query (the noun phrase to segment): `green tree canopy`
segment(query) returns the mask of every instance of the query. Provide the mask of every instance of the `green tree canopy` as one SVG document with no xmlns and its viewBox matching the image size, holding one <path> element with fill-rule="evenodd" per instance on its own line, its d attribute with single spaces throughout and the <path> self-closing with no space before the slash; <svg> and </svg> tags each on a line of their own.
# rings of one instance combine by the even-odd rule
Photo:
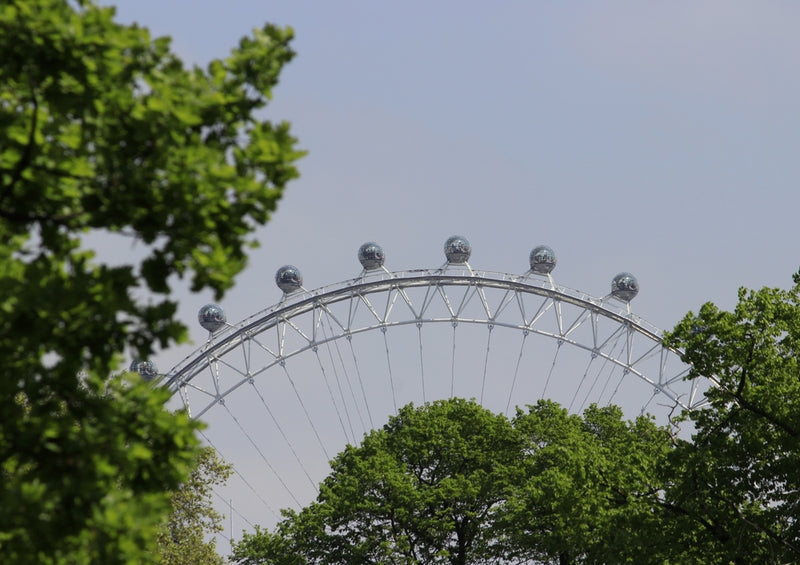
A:
<svg viewBox="0 0 800 565">
<path fill-rule="evenodd" d="M 359 447 L 349 446 L 333 460 L 331 475 L 322 483 L 318 499 L 300 512 L 289 511 L 273 533 L 259 530 L 236 543 L 232 558 L 239 564 L 360 564 L 364 563 L 455 564 L 553 562 L 570 563 L 639 562 L 645 548 L 637 546 L 653 519 L 653 499 L 659 489 L 656 468 L 664 462 L 671 441 L 668 433 L 645 418 L 625 423 L 618 408 L 590 408 L 581 418 L 545 400 L 509 420 L 470 401 L 453 399 L 419 406 L 405 406 L 386 426 L 367 435 Z"/>
<path fill-rule="evenodd" d="M 702 547 L 706 563 L 784 563 L 800 561 L 800 390 L 800 277 L 798 273 L 790 290 L 765 288 L 755 291 L 740 288 L 738 305 L 731 311 L 725 311 L 710 303 L 703 305 L 697 314 L 689 312 L 668 337 L 668 343 L 685 351 L 685 360 L 692 365 L 690 378 L 713 378 L 717 383 L 706 394 L 710 404 L 687 415 L 696 430 L 691 441 L 681 441 L 672 455 L 671 486 L 665 495 L 686 523 L 676 534 L 677 542 Z"/>
<path fill-rule="evenodd" d="M 186 338 L 185 326 L 175 319 L 176 303 L 168 295 L 176 279 L 187 278 L 193 291 L 208 289 L 221 297 L 245 264 L 254 229 L 267 221 L 288 181 L 298 175 L 294 162 L 300 155 L 286 123 L 272 124 L 261 116 L 283 65 L 292 59 L 291 30 L 266 25 L 241 41 L 228 57 L 213 61 L 205 68 L 188 68 L 171 52 L 168 38 L 152 39 L 145 28 L 116 24 L 113 9 L 99 7 L 90 0 L 10 0 L 0 3 L 0 327 L 0 351 L 6 377 L 0 380 L 0 554 L 4 563 L 100 563 L 143 562 L 151 552 L 155 533 L 169 508 L 167 491 L 176 488 L 185 478 L 197 453 L 192 424 L 183 416 L 170 414 L 162 406 L 167 393 L 150 390 L 137 380 L 125 386 L 105 383 L 125 354 L 147 359 L 156 346 L 164 347 Z M 82 246 L 89 233 L 127 238 L 138 243 L 135 258 L 118 258 L 114 265 L 104 264 Z"/>
<path fill-rule="evenodd" d="M 657 562 L 670 553 L 654 542 L 669 516 L 660 503 L 659 494 L 664 484 L 659 470 L 666 462 L 672 443 L 669 430 L 656 426 L 650 418 L 642 416 L 631 422 L 624 420 L 621 410 L 615 406 L 604 407 L 590 406 L 581 417 L 549 401 L 543 401 L 516 417 L 513 424 L 526 440 L 526 473 L 511 496 L 502 517 L 509 535 L 505 557 L 519 557 L 520 562 L 567 563 L 634 563 Z"/>
<path fill-rule="evenodd" d="M 740 290 L 738 304 L 729 312 L 707 302 L 696 314 L 690 312 L 664 340 L 680 350 L 691 369 L 687 378 L 708 380 L 707 405 L 682 415 L 684 434 L 672 435 L 645 417 L 627 423 L 615 407 L 591 407 L 582 416 L 572 415 L 552 402 L 542 401 L 508 421 L 463 400 L 444 401 L 418 408 L 407 406 L 384 428 L 367 436 L 360 447 L 349 447 L 337 457 L 316 501 L 300 512 L 289 512 L 274 532 L 255 531 L 235 547 L 233 558 L 241 564 L 304 565 L 334 563 L 626 563 L 779 564 L 800 562 L 800 339 L 800 272 L 790 289 Z"/>
<path fill-rule="evenodd" d="M 222 515 L 214 509 L 212 497 L 214 487 L 225 483 L 232 472 L 232 466 L 224 462 L 213 448 L 206 446 L 201 451 L 195 463 L 195 467 L 188 478 L 179 489 L 171 493 L 172 511 L 167 522 L 162 529 L 158 539 L 160 562 L 164 565 L 221 565 L 224 560 L 217 554 L 215 539 L 208 536 L 222 531 Z"/>
</svg>

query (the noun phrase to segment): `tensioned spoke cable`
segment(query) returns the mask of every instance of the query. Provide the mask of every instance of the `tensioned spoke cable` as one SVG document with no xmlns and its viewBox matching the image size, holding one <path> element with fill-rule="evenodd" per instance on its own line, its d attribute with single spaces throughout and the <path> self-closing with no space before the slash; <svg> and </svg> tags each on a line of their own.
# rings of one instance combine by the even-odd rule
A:
<svg viewBox="0 0 800 565">
<path fill-rule="evenodd" d="M 299 507 L 302 507 L 302 505 L 283 479 L 265 456 L 263 452 L 243 426 L 239 420 L 225 404 L 221 404 L 237 425 L 241 431 L 255 449 L 270 470 Z"/>
<path fill-rule="evenodd" d="M 591 387 L 587 392 L 581 405 L 580 410 L 582 411 L 587 403 L 592 392 L 595 388 L 606 367 L 610 360 L 610 357 L 605 357 L 602 365 L 596 375 Z M 609 350 L 609 356 L 614 357 L 614 351 L 617 347 L 621 336 L 617 336 L 617 337 Z M 613 372 L 613 366 L 608 378 L 610 379 Z M 602 390 L 604 391 L 607 385 L 608 379 Z M 602 391 L 598 397 L 598 398 L 602 397 L 603 392 Z"/>
<path fill-rule="evenodd" d="M 644 415 L 649 405 L 653 400 L 660 392 L 658 389 L 655 389 L 654 392 L 648 400 L 642 407 L 640 413 L 640 415 Z"/>
<path fill-rule="evenodd" d="M 630 372 L 626 367 L 623 371 L 620 377 L 614 390 L 606 403 L 609 406 L 616 395 L 625 377 Z"/>
<path fill-rule="evenodd" d="M 549 384 L 554 370 L 556 365 L 557 358 L 563 344 L 563 340 L 558 340 L 556 350 L 550 369 L 549 369 L 545 384 L 542 394 L 541 398 L 544 399 L 546 395 Z"/>
<path fill-rule="evenodd" d="M 623 371 L 617 384 L 614 390 L 608 400 L 606 404 L 611 404 L 611 402 L 615 397 L 625 377 L 630 371 L 630 370 L 627 366 Z M 631 346 L 629 341 L 630 337 L 630 328 L 627 333 L 625 344 L 628 347 L 623 349 L 623 351 L 627 350 L 627 355 L 628 363 L 630 363 L 630 348 Z"/>
<path fill-rule="evenodd" d="M 251 384 L 256 392 L 262 403 L 262 404 L 289 448 L 298 464 L 308 479 L 314 489 L 318 493 L 317 485 L 310 475 L 306 468 L 280 424 L 267 404 L 265 399 L 253 380 Z"/>
<path fill-rule="evenodd" d="M 218 531 L 213 534 L 216 536 L 218 536 L 224 539 L 229 543 L 232 543 L 233 538 L 228 536 L 221 531 Z"/>
<path fill-rule="evenodd" d="M 485 355 L 483 372 L 481 392 L 480 399 L 480 404 L 483 404 L 484 393 L 487 374 L 488 367 L 488 363 L 490 352 L 491 340 L 493 325 L 489 324 L 488 329 L 489 333 L 488 334 L 486 350 Z"/>
<path fill-rule="evenodd" d="M 425 378 L 424 371 L 423 341 L 421 333 L 422 331 L 422 323 L 418 321 L 416 325 L 418 330 L 419 351 L 420 361 L 420 371 L 422 390 L 423 404 L 426 403 Z"/>
<path fill-rule="evenodd" d="M 249 526 L 252 528 L 255 528 L 254 524 L 247 519 L 236 507 L 232 505 L 229 499 L 225 499 L 216 489 L 212 489 L 214 495 L 218 498 L 235 514 Z M 229 540 L 233 537 L 232 535 L 231 538 L 225 538 Z"/>
<path fill-rule="evenodd" d="M 568 411 L 572 412 L 572 408 L 577 398 L 578 394 L 587 378 L 589 370 L 593 362 L 596 357 L 596 353 L 592 353 L 589 361 L 586 366 L 586 368 L 580 382 L 576 388 L 575 392 L 569 406 Z"/>
<path fill-rule="evenodd" d="M 348 373 L 340 350 L 338 346 L 338 340 L 333 338 L 333 336 L 328 337 L 327 332 L 325 329 L 325 325 L 320 319 L 320 324 L 329 354 L 332 366 L 336 375 L 337 383 L 348 420 L 350 422 L 349 411 L 347 408 L 347 402 L 344 396 L 333 356 L 332 345 L 336 352 L 339 364 L 342 368 L 343 375 L 360 423 L 362 431 L 366 432 L 366 426 Z M 331 327 L 331 335 L 334 331 Z M 353 436 L 355 439 L 355 434 L 353 431 Z"/>
<path fill-rule="evenodd" d="M 232 465 L 232 470 L 250 490 L 264 505 L 277 520 L 281 517 L 279 515 L 271 506 L 258 492 L 250 482 L 240 472 L 235 465 Z M 227 461 L 222 453 L 214 444 L 202 430 L 197 431 L 211 447 L 219 454 L 223 461 Z M 290 496 L 291 492 L 289 492 Z"/>
<path fill-rule="evenodd" d="M 349 414 L 346 409 L 346 403 L 344 407 L 345 414 L 352 436 L 348 437 L 346 427 L 339 407 L 335 399 L 335 395 L 328 379 L 325 367 L 319 355 L 318 347 L 314 345 L 313 350 L 319 364 L 322 376 L 329 394 L 330 399 L 336 413 L 346 441 L 354 441 L 355 435 L 352 428 L 352 423 L 350 419 Z M 338 375 L 336 375 L 336 382 L 344 405 L 344 399 L 338 377 Z M 336 373 L 336 369 L 334 365 L 333 369 L 335 375 Z"/>
<path fill-rule="evenodd" d="M 397 404 L 394 381 L 390 357 L 389 347 L 386 327 L 382 327 L 381 330 L 383 334 L 386 355 L 388 374 L 392 394 L 392 398 L 395 415 L 398 413 Z"/>
<path fill-rule="evenodd" d="M 456 332 L 457 322 L 452 322 L 453 330 L 452 350 L 451 365 L 451 388 L 450 397 L 453 398 L 454 396 L 455 364 L 456 356 Z"/>
<path fill-rule="evenodd" d="M 511 386 L 509 392 L 507 403 L 505 411 L 505 415 L 508 416 L 508 414 L 512 397 L 517 380 L 520 366 L 524 351 L 524 347 L 529 331 L 524 329 L 519 353 L 513 377 Z"/>
<path fill-rule="evenodd" d="M 374 429 L 374 424 L 364 386 L 363 380 L 361 375 L 357 357 L 352 341 L 352 335 L 348 334 L 346 338 L 349 344 L 354 365 L 362 396 L 367 414 L 370 424 L 370 429 Z"/>
<path fill-rule="evenodd" d="M 608 387 L 614 375 L 614 374 L 618 367 L 618 365 L 614 364 L 605 382 L 601 391 L 598 396 L 598 403 L 600 402 Z M 620 347 L 620 354 L 624 349 L 624 343 Z M 621 378 L 625 376 L 624 371 Z"/>
<path fill-rule="evenodd" d="M 312 430 L 328 462 L 331 459 L 317 430 L 301 396 L 287 368 L 285 360 L 280 362 L 280 363 L 289 382 Z"/>
</svg>

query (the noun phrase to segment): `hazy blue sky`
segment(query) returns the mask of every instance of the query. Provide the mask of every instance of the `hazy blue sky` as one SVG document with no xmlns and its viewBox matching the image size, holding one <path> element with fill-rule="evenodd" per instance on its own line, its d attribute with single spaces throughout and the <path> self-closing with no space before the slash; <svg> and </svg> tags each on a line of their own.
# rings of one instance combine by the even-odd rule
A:
<svg viewBox="0 0 800 565">
<path fill-rule="evenodd" d="M 119 20 L 148 26 L 155 35 L 172 35 L 174 49 L 187 61 L 205 65 L 211 58 L 224 56 L 240 37 L 268 20 L 295 28 L 297 57 L 285 70 L 266 116 L 290 122 L 308 156 L 299 163 L 303 178 L 291 184 L 272 222 L 259 235 L 263 247 L 252 254 L 252 263 L 223 303 L 233 323 L 280 300 L 272 278 L 277 267 L 290 262 L 301 268 L 309 289 L 358 275 L 356 252 L 362 242 L 373 240 L 384 246 L 389 270 L 441 266 L 443 241 L 452 234 L 464 234 L 473 243 L 472 267 L 514 273 L 526 271 L 529 251 L 542 242 L 554 248 L 560 261 L 554 275 L 557 283 L 598 296 L 608 294 L 611 277 L 623 269 L 637 275 L 642 290 L 633 303 L 634 312 L 658 326 L 669 329 L 688 311 L 710 299 L 728 308 L 735 303 L 737 287 L 788 286 L 800 263 L 797 247 L 800 164 L 800 4 L 788 1 L 568 2 L 296 2 L 181 0 L 123 0 L 117 3 Z M 182 296 L 182 313 L 193 325 L 197 310 L 210 297 Z M 187 352 L 166 352 L 156 361 L 164 371 Z M 198 328 L 193 337 L 200 343 L 206 335 Z"/>
<path fill-rule="evenodd" d="M 302 269 L 309 289 L 346 278 L 359 271 L 355 253 L 361 242 L 374 239 L 385 247 L 389 269 L 439 266 L 442 242 L 456 232 L 473 242 L 473 267 L 510 272 L 524 271 L 530 249 L 541 242 L 554 247 L 560 260 L 555 276 L 560 284 L 599 295 L 607 293 L 610 279 L 619 270 L 633 271 L 643 286 L 634 311 L 661 327 L 670 327 L 687 311 L 710 299 L 730 305 L 739 286 L 786 286 L 799 264 L 796 223 L 800 169 L 800 34 L 800 5 L 792 2 L 316 2 L 125 0 L 117 2 L 119 20 L 140 22 L 157 35 L 172 35 L 175 49 L 185 60 L 202 64 L 225 53 L 244 35 L 267 20 L 295 28 L 297 58 L 286 68 L 267 116 L 288 121 L 309 155 L 299 163 L 303 177 L 291 185 L 271 224 L 259 234 L 263 245 L 226 301 L 231 319 L 243 318 L 253 309 L 252 293 L 257 292 L 266 307 L 281 296 L 271 281 L 276 267 L 290 262 Z M 190 312 L 204 299 L 186 297 Z"/>
</svg>

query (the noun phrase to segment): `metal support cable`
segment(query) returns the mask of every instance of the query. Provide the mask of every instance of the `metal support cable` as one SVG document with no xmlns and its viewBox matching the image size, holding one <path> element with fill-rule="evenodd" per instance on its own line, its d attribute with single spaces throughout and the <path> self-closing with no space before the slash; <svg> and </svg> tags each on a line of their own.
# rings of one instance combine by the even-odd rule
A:
<svg viewBox="0 0 800 565">
<path fill-rule="evenodd" d="M 592 392 L 595 388 L 609 361 L 609 357 L 605 357 L 603 362 L 594 379 L 592 385 L 587 392 L 581 405 L 579 410 L 582 412 Z M 613 357 L 614 349 L 618 346 L 619 342 L 620 336 L 617 336 L 609 351 Z M 602 397 L 603 391 L 607 385 L 607 381 L 606 384 L 603 388 L 598 398 Z M 613 373 L 613 369 L 611 374 L 609 374 L 609 378 Z"/>
<path fill-rule="evenodd" d="M 365 407 L 370 424 L 370 430 L 375 428 L 374 423 L 367 398 L 367 397 L 356 353 L 352 343 L 352 335 L 348 334 L 346 338 L 349 344 L 350 349 L 356 373 Z"/>
<path fill-rule="evenodd" d="M 451 367 L 451 386 L 450 397 L 453 398 L 454 396 L 455 365 L 456 355 L 456 332 L 457 322 L 452 322 L 453 332 L 452 348 Z"/>
<path fill-rule="evenodd" d="M 488 327 L 488 335 L 486 348 L 485 355 L 481 389 L 480 400 L 481 405 L 483 402 L 485 386 L 488 368 L 488 362 L 490 354 L 491 344 L 491 339 L 493 327 L 491 324 Z"/>
<path fill-rule="evenodd" d="M 322 376 L 329 394 L 330 399 L 335 411 L 346 441 L 354 441 L 355 435 L 352 428 L 352 424 L 345 404 L 340 382 L 336 373 L 335 366 L 333 368 L 339 392 L 344 406 L 345 416 L 348 422 L 352 436 L 348 437 L 347 431 L 341 411 L 336 401 L 335 395 L 329 381 L 325 367 L 319 355 L 318 347 L 316 345 L 313 349 L 319 365 Z"/>
<path fill-rule="evenodd" d="M 290 384 L 312 430 L 328 462 L 331 459 L 311 417 L 299 392 L 286 366 L 285 361 L 281 361 L 281 365 Z"/>
<path fill-rule="evenodd" d="M 286 483 L 266 457 L 263 452 L 243 426 L 239 420 L 227 406 L 223 404 L 224 408 L 231 417 L 248 440 L 255 449 L 267 466 L 294 501 L 298 507 L 302 507 L 302 505 L 291 490 Z"/>
<path fill-rule="evenodd" d="M 392 369 L 386 327 L 381 328 L 383 336 L 384 341 L 387 364 L 388 376 L 389 378 L 393 404 L 395 414 L 399 413 L 398 412 L 397 401 L 396 396 L 395 387 Z"/>
<path fill-rule="evenodd" d="M 589 370 L 593 362 L 596 357 L 596 353 L 592 353 L 589 361 L 586 366 L 586 368 L 580 381 L 576 388 L 569 406 L 567 410 L 572 411 L 573 406 L 582 387 L 587 378 Z"/>
<path fill-rule="evenodd" d="M 422 391 L 423 403 L 426 403 L 425 376 L 424 371 L 423 341 L 422 340 L 422 322 L 417 322 L 418 335 L 419 345 L 420 367 L 420 372 Z"/>
<path fill-rule="evenodd" d="M 286 444 L 292 453 L 296 461 L 308 479 L 314 489 L 318 493 L 317 485 L 311 477 L 309 473 L 283 429 L 266 402 L 266 401 L 261 392 L 256 385 L 254 380 L 250 382 L 261 401 L 262 404 L 275 425 L 280 434 L 283 438 Z"/>
<path fill-rule="evenodd" d="M 276 519 L 280 518 L 279 514 L 271 506 L 246 478 L 240 472 L 235 465 L 232 465 L 232 469 L 234 473 L 264 505 L 268 510 Z M 220 456 L 224 460 L 226 460 L 222 453 L 214 444 L 207 435 L 201 431 L 197 431 L 201 436 Z"/>
<path fill-rule="evenodd" d="M 332 348 L 335 349 L 337 358 L 342 370 L 346 384 L 362 429 L 365 433 L 367 429 L 356 397 L 355 392 L 340 349 L 338 345 L 338 339 L 334 339 L 332 336 L 329 338 L 325 329 L 325 325 L 320 319 L 320 326 L 324 336 L 331 360 L 331 364 L 336 374 L 337 382 L 348 419 L 349 419 L 349 411 L 346 410 L 347 403 L 344 398 L 339 380 L 338 372 L 336 372 L 336 364 L 334 361 Z M 355 437 L 354 431 L 352 436 Z"/>
<path fill-rule="evenodd" d="M 522 358 L 523 356 L 526 339 L 529 333 L 529 330 L 524 330 L 519 352 L 510 389 L 506 407 L 505 412 L 506 416 L 508 416 L 511 401 L 514 389 L 516 385 L 517 380 Z"/>
<path fill-rule="evenodd" d="M 554 370 L 555 368 L 559 353 L 564 342 L 561 340 L 557 341 L 557 346 L 550 369 L 549 369 L 544 388 L 542 392 L 541 398 L 544 399 Z"/>
</svg>

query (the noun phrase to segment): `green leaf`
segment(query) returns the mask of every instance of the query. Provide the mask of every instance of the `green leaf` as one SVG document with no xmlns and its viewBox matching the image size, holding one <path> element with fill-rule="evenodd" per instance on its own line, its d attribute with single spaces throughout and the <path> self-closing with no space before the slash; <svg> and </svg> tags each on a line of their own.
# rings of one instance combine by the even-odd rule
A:
<svg viewBox="0 0 800 565">
<path fill-rule="evenodd" d="M 287 134 L 270 147 L 269 168 L 254 159 L 239 167 L 229 156 L 246 152 L 250 130 L 269 131 L 273 128 L 256 110 L 266 103 L 284 65 L 292 56 L 289 32 L 268 24 L 206 71 L 186 68 L 170 48 L 169 38 L 153 39 L 145 28 L 115 23 L 113 7 L 101 7 L 91 0 L 9 0 L 0 4 L 0 228 L 0 351 L 8 378 L 0 379 L 0 485 L 0 561 L 4 563 L 139 563 L 151 561 L 157 537 L 170 509 L 170 493 L 187 478 L 197 456 L 196 424 L 163 406 L 170 393 L 139 382 L 120 382 L 115 376 L 124 357 L 134 352 L 143 355 L 186 338 L 187 332 L 169 295 L 176 276 L 188 278 L 194 291 L 210 290 L 220 297 L 244 266 L 254 230 L 265 223 L 290 179 L 296 177 L 297 142 Z M 94 237 L 124 237 L 138 242 L 135 256 L 121 258 L 130 265 L 105 266 L 82 247 L 87 230 Z"/>
</svg>

